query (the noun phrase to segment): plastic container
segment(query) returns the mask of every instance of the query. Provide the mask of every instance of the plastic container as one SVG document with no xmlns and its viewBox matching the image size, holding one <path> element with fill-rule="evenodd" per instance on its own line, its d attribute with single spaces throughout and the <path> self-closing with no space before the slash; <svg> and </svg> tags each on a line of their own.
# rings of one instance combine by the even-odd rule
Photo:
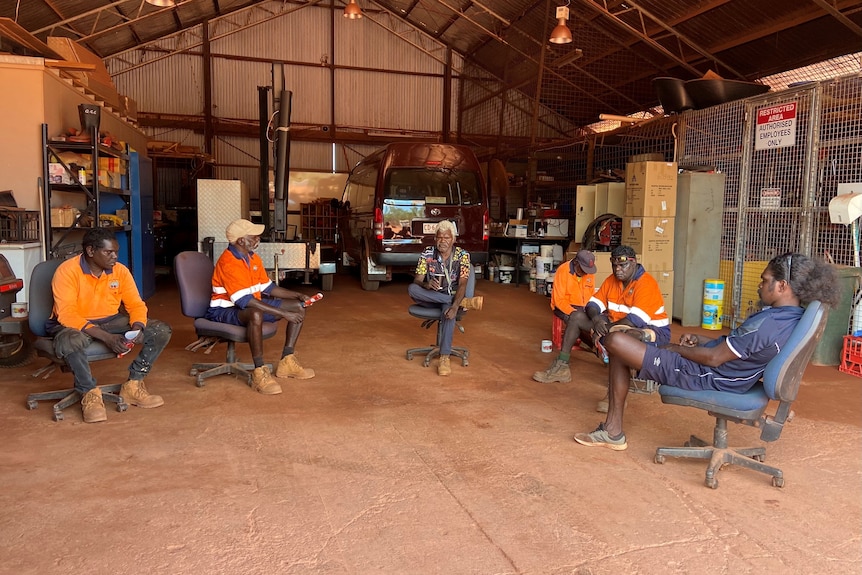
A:
<svg viewBox="0 0 862 575">
<path fill-rule="evenodd" d="M 724 281 L 719 279 L 706 279 L 704 282 L 702 322 L 701 327 L 708 330 L 722 330 L 723 305 L 724 299 Z"/>
<path fill-rule="evenodd" d="M 536 278 L 548 278 L 553 267 L 553 258 L 540 256 L 535 259 L 536 263 Z"/>
<path fill-rule="evenodd" d="M 500 283 L 507 284 L 511 284 L 513 279 L 515 268 L 511 266 L 499 266 L 499 277 Z"/>
</svg>

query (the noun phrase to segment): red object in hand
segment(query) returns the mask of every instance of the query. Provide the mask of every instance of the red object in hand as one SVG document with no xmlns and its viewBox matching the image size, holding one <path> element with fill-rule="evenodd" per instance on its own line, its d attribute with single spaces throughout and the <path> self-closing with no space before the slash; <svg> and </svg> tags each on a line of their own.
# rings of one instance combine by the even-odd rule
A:
<svg viewBox="0 0 862 575">
<path fill-rule="evenodd" d="M 307 308 L 324 298 L 324 293 L 319 292 L 311 297 L 307 299 L 302 303 L 302 307 Z"/>
</svg>

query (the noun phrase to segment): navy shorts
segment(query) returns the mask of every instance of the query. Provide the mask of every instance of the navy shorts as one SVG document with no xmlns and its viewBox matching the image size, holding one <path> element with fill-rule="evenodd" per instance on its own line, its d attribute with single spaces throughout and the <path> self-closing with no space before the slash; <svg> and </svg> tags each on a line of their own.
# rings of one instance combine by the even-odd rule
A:
<svg viewBox="0 0 862 575">
<path fill-rule="evenodd" d="M 209 320 L 232 325 L 244 326 L 245 324 L 239 320 L 238 315 L 241 310 L 236 306 L 227 308 L 221 308 L 209 307 L 205 318 Z M 280 307 L 282 300 L 277 298 L 264 298 L 260 299 L 264 303 L 273 307 Z M 263 321 L 272 323 L 277 322 L 283 318 L 264 312 Z"/>
<path fill-rule="evenodd" d="M 664 385 L 690 390 L 713 390 L 717 389 L 713 384 L 713 373 L 711 368 L 684 358 L 676 352 L 650 345 L 646 345 L 646 349 L 642 367 L 638 374 L 638 378 L 656 381 Z"/>
</svg>

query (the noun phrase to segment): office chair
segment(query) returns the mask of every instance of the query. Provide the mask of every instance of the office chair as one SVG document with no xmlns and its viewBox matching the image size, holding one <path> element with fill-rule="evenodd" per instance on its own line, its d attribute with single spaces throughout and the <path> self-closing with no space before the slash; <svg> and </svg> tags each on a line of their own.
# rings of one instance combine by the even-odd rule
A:
<svg viewBox="0 0 862 575">
<path fill-rule="evenodd" d="M 53 339 L 47 332 L 46 323 L 53 313 L 54 300 L 51 282 L 56 269 L 64 262 L 61 258 L 38 263 L 33 270 L 29 287 L 29 327 L 35 338 L 33 346 L 38 356 L 49 359 L 51 363 L 36 371 L 32 376 L 45 378 L 58 368 L 63 372 L 71 371 L 64 359 L 54 354 Z M 61 400 L 53 405 L 53 421 L 63 421 L 63 409 L 80 402 L 81 395 L 73 389 L 61 390 L 28 394 L 26 402 L 27 408 L 31 410 L 36 409 L 39 401 Z M 95 340 L 85 350 L 89 362 L 117 358 L 117 354 L 99 341 Z M 103 400 L 117 404 L 117 410 L 123 412 L 129 407 L 118 394 L 123 384 L 100 385 Z"/>
<path fill-rule="evenodd" d="M 408 309 L 408 313 L 412 316 L 423 320 L 421 326 L 427 330 L 436 324 L 437 332 L 435 344 L 431 346 L 416 348 L 406 349 L 406 358 L 411 361 L 414 354 L 425 354 L 423 366 L 428 367 L 433 358 L 438 356 L 440 352 L 441 328 L 441 310 L 436 307 L 428 307 L 413 303 Z M 468 348 L 452 346 L 451 355 L 461 359 L 462 366 L 467 366 L 469 353 Z M 476 280 L 473 266 L 471 264 L 470 272 L 464 297 L 474 297 L 475 284 Z M 459 308 L 456 317 L 456 327 L 462 334 L 464 331 L 460 323 L 467 310 Z"/>
<path fill-rule="evenodd" d="M 204 316 L 210 304 L 212 293 L 212 279 L 214 264 L 206 254 L 193 251 L 183 251 L 174 258 L 174 271 L 180 292 L 182 314 L 193 319 L 197 337 L 214 337 L 227 343 L 226 360 L 221 363 L 196 363 L 191 366 L 190 375 L 196 378 L 196 385 L 203 388 L 206 379 L 217 375 L 230 374 L 245 378 L 248 385 L 252 384 L 251 372 L 255 369 L 253 364 L 238 362 L 236 358 L 236 343 L 247 343 L 245 327 L 207 320 Z M 268 339 L 277 333 L 278 323 L 263 322 L 263 338 Z"/>
<path fill-rule="evenodd" d="M 829 307 L 816 300 L 809 304 L 781 352 L 767 364 L 762 380 L 746 393 L 698 390 L 694 391 L 663 385 L 658 389 L 663 403 L 694 407 L 704 410 L 716 418 L 712 445 L 692 435 L 684 447 L 661 447 L 656 450 L 655 463 L 662 464 L 667 456 L 710 460 L 705 475 L 705 485 L 714 489 L 718 487 L 716 475 L 724 465 L 738 465 L 772 476 L 772 484 L 777 487 L 784 487 L 784 478 L 781 469 L 763 464 L 766 447 L 728 448 L 727 421 L 761 428 L 761 439 L 766 442 L 776 441 L 780 436 L 783 426 L 791 420 L 793 413 L 790 408 L 796 397 L 803 373 L 825 328 Z M 779 402 L 774 415 L 764 413 L 771 399 Z"/>
</svg>

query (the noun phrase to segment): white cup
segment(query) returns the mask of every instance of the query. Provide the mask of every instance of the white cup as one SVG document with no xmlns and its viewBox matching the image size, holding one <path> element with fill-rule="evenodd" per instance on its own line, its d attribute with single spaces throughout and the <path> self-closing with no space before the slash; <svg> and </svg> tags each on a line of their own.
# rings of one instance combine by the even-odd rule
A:
<svg viewBox="0 0 862 575">
<path fill-rule="evenodd" d="M 552 347 L 552 341 L 550 340 L 542 340 L 541 343 L 541 351 L 544 353 L 551 353 L 553 348 Z"/>
<path fill-rule="evenodd" d="M 11 313 L 12 317 L 17 318 L 24 318 L 28 317 L 28 302 L 13 302 L 11 306 Z"/>
</svg>

